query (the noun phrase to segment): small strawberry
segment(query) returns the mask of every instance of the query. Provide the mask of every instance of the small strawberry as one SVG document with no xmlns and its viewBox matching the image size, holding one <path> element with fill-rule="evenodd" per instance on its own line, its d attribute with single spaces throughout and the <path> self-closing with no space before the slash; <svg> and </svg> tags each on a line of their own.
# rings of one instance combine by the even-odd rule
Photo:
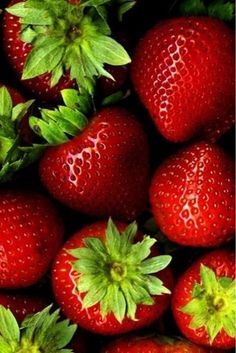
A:
<svg viewBox="0 0 236 353">
<path fill-rule="evenodd" d="M 208 247 L 213 246 L 217 246 L 231 239 L 234 233 L 234 189 L 234 163 L 225 152 L 218 147 L 204 142 L 199 142 L 189 146 L 167 159 L 157 170 L 153 178 L 150 190 L 150 198 L 153 214 L 159 227 L 166 236 L 171 240 L 182 245 Z"/>
<path fill-rule="evenodd" d="M 234 32 L 221 21 L 208 17 L 197 17 L 185 17 L 164 20 L 149 30 L 140 41 L 134 53 L 131 68 L 133 84 L 141 100 L 149 112 L 158 129 L 165 138 L 174 142 L 186 141 L 197 135 L 214 141 L 233 125 L 235 100 L 234 89 Z M 222 11 L 228 13 L 228 7 L 224 8 L 221 1 Z"/>
<path fill-rule="evenodd" d="M 100 76 L 113 77 L 104 67 L 105 63 L 112 65 L 125 65 L 131 60 L 121 45 L 110 37 L 111 33 L 107 20 L 108 7 L 114 5 L 111 0 L 88 2 L 84 0 L 79 1 L 57 0 L 59 1 L 49 0 L 44 1 L 38 0 L 27 0 L 23 1 L 17 0 L 12 0 L 5 12 L 3 18 L 3 45 L 8 61 L 18 77 L 22 79 L 22 84 L 39 99 L 45 101 L 59 101 L 60 97 L 60 91 L 66 88 L 73 87 L 76 83 L 93 94 L 95 77 Z"/>
<path fill-rule="evenodd" d="M 42 310 L 48 306 L 49 305 L 48 301 L 45 296 L 39 295 L 35 295 L 26 293 L 5 291 L 1 291 L 0 294 L 0 305 L 6 307 L 4 308 L 10 309 L 13 314 L 18 322 L 22 322 L 25 318 L 26 316 L 34 314 Z"/>
<path fill-rule="evenodd" d="M 62 240 L 63 232 L 63 226 L 55 207 L 46 197 L 40 194 L 32 192 L 23 192 L 12 190 L 0 190 L 0 288 L 18 288 L 30 286 L 38 281 L 45 274 L 58 250 Z"/>
<path fill-rule="evenodd" d="M 219 249 L 206 254 L 192 264 L 188 270 L 180 276 L 173 293 L 172 307 L 175 320 L 181 332 L 190 340 L 198 344 L 209 346 L 222 349 L 229 349 L 234 347 L 236 331 L 235 322 L 236 309 L 235 302 L 235 263 L 234 252 L 229 250 Z"/>
<path fill-rule="evenodd" d="M 150 335 L 148 336 L 126 336 L 110 342 L 102 351 L 102 353 L 216 353 L 220 351 L 213 349 L 209 349 L 202 347 L 196 345 L 190 342 L 181 339 L 175 339 L 168 337 Z M 222 350 L 221 353 L 225 353 Z"/>
<path fill-rule="evenodd" d="M 97 217 L 107 217 L 111 216 L 118 219 L 127 220 L 135 219 L 146 207 L 148 196 L 149 174 L 149 148 L 147 138 L 142 126 L 131 113 L 120 107 L 112 107 L 100 109 L 89 122 L 84 115 L 76 107 L 76 100 L 84 99 L 84 95 L 78 98 L 75 90 L 66 90 L 62 92 L 68 107 L 60 106 L 56 111 L 42 110 L 42 119 L 30 118 L 30 123 L 35 132 L 40 134 L 51 144 L 60 144 L 47 149 L 40 162 L 40 175 L 43 183 L 51 194 L 62 203 L 85 214 Z M 76 136 L 73 140 L 68 140 L 67 133 Z"/>
<path fill-rule="evenodd" d="M 139 234 L 139 239 L 133 240 L 138 231 L 135 222 L 128 226 L 119 222 L 116 227 L 110 219 L 107 223 L 103 221 L 85 227 L 69 239 L 56 257 L 52 273 L 53 288 L 56 299 L 65 315 L 80 326 L 97 334 L 108 335 L 120 334 L 147 326 L 159 318 L 167 307 L 169 302 L 169 290 L 172 286 L 172 276 L 170 270 L 166 268 L 172 258 L 168 255 L 157 256 L 156 248 L 152 249 L 152 257 L 150 257 L 152 246 L 156 243 L 155 239 Z"/>
<path fill-rule="evenodd" d="M 58 310 L 50 314 L 50 306 L 39 312 L 33 315 L 27 316 L 19 327 L 15 317 L 10 310 L 0 306 L 0 339 L 1 353 L 39 353 L 43 352 L 48 353 L 71 353 L 70 349 L 64 349 L 68 344 L 72 338 L 76 330 L 76 325 L 70 325 L 69 320 L 60 321 L 60 316 Z"/>
</svg>

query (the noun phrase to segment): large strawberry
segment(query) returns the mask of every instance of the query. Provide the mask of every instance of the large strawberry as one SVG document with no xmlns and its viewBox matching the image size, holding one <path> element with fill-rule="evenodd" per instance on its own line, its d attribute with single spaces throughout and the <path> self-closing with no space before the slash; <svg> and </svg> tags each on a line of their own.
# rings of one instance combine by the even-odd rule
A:
<svg viewBox="0 0 236 353">
<path fill-rule="evenodd" d="M 146 336 L 126 336 L 110 342 L 102 351 L 102 353 L 216 353 L 220 351 L 213 349 L 208 349 L 194 344 L 185 340 L 172 338 L 168 337 L 156 336 L 151 334 Z M 224 353 L 222 350 L 219 352 Z"/>
<path fill-rule="evenodd" d="M 14 316 L 10 310 L 0 306 L 0 341 L 1 353 L 39 353 L 43 352 L 48 353 L 72 353 L 70 349 L 65 349 L 76 331 L 76 325 L 71 325 L 68 320 L 61 321 L 58 310 L 51 313 L 50 312 L 51 307 L 48 307 L 41 311 L 33 315 L 26 317 L 20 326 L 18 324 Z"/>
<path fill-rule="evenodd" d="M 8 61 L 24 85 L 38 98 L 45 101 L 54 101 L 60 99 L 60 90 L 70 87 L 76 84 L 87 89 L 92 94 L 95 76 L 113 77 L 103 68 L 105 63 L 112 65 L 125 65 L 131 60 L 123 47 L 110 37 L 111 33 L 107 20 L 107 11 L 114 11 L 114 1 L 108 0 L 102 0 L 71 2 L 67 0 L 33 0 L 12 0 L 3 17 L 3 40 L 4 48 Z"/>
<path fill-rule="evenodd" d="M 206 254 L 191 265 L 189 269 L 181 275 L 174 290 L 172 303 L 173 313 L 177 324 L 182 333 L 190 340 L 198 344 L 224 349 L 234 348 L 236 332 L 235 321 L 236 309 L 235 302 L 235 259 L 233 251 L 220 249 Z"/>
<path fill-rule="evenodd" d="M 183 245 L 208 247 L 211 246 L 217 246 L 231 239 L 234 233 L 234 199 L 235 195 L 234 176 L 234 163 L 222 149 L 216 146 L 203 142 L 199 142 L 186 147 L 166 160 L 157 170 L 153 178 L 150 190 L 150 198 L 153 214 L 158 225 L 165 235 L 171 240 Z"/>
<path fill-rule="evenodd" d="M 0 190 L 0 288 L 19 288 L 29 286 L 37 282 L 47 271 L 62 241 L 63 231 L 63 226 L 55 206 L 43 195 L 33 192 L 23 192 L 12 190 Z"/>
<path fill-rule="evenodd" d="M 88 215 L 99 217 L 107 217 L 112 216 L 119 219 L 129 220 L 134 219 L 145 210 L 148 196 L 149 174 L 149 148 L 147 138 L 142 126 L 131 113 L 120 107 L 105 108 L 97 112 L 89 122 L 81 112 L 77 110 L 75 102 L 85 98 L 78 96 L 75 90 L 65 90 L 63 93 L 64 99 L 67 103 L 67 107 L 60 106 L 56 111 L 42 110 L 42 119 L 31 118 L 30 123 L 34 130 L 42 135 L 51 144 L 61 144 L 48 148 L 40 161 L 40 174 L 42 182 L 53 196 L 66 205 Z M 64 132 L 77 136 L 69 141 Z M 79 126 L 83 130 L 79 133 Z"/>
<path fill-rule="evenodd" d="M 46 308 L 49 304 L 48 300 L 45 296 L 28 293 L 15 292 L 7 291 L 0 291 L 0 305 L 6 308 L 11 310 L 15 317 L 18 322 L 22 322 L 26 316 L 34 314 Z"/>
<path fill-rule="evenodd" d="M 85 227 L 69 239 L 57 256 L 53 267 L 52 278 L 55 297 L 66 316 L 84 328 L 93 332 L 105 335 L 118 334 L 131 331 L 149 325 L 160 317 L 168 305 L 169 301 L 169 295 L 172 284 L 172 276 L 170 270 L 166 268 L 172 258 L 168 255 L 158 256 L 155 247 L 151 251 L 151 247 L 155 244 L 156 240 L 147 236 L 140 235 L 136 240 L 137 226 L 134 222 L 128 226 L 119 222 L 116 227 L 111 219 L 107 222 L 99 222 Z"/>
<path fill-rule="evenodd" d="M 132 80 L 135 88 L 141 100 L 149 112 L 158 129 L 165 138 L 174 142 L 186 141 L 199 134 L 211 140 L 215 140 L 234 124 L 234 32 L 222 21 L 208 17 L 195 17 L 185 17 L 164 20 L 149 30 L 140 41 L 135 51 L 132 62 Z"/>
</svg>

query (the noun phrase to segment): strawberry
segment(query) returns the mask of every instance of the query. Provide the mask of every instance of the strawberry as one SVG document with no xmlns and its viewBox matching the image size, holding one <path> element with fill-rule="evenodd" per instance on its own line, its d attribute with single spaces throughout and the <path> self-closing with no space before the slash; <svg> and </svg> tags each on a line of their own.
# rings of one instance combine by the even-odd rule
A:
<svg viewBox="0 0 236 353">
<path fill-rule="evenodd" d="M 107 96 L 112 94 L 118 91 L 123 88 L 124 85 L 128 78 L 128 67 L 123 65 L 123 66 L 116 67 L 112 66 L 106 66 L 107 71 L 111 74 L 114 79 L 114 80 L 111 79 L 106 77 L 102 77 L 99 79 L 98 90 L 102 96 Z"/>
<path fill-rule="evenodd" d="M 188 18 L 184 17 L 164 20 L 149 30 L 140 41 L 134 53 L 131 68 L 131 73 L 133 84 L 141 100 L 149 112 L 157 128 L 166 139 L 175 142 L 186 141 L 197 135 L 214 141 L 233 125 L 234 119 L 234 32 L 218 19 L 197 16 Z"/>
<path fill-rule="evenodd" d="M 175 320 L 181 332 L 190 340 L 198 344 L 209 346 L 222 349 L 229 349 L 234 347 L 236 331 L 235 324 L 235 263 L 234 252 L 230 250 L 218 249 L 204 255 L 190 266 L 185 273 L 181 275 L 174 290 L 172 301 L 172 307 Z"/>
<path fill-rule="evenodd" d="M 104 67 L 105 63 L 112 65 L 125 65 L 131 60 L 121 45 L 110 37 L 111 31 L 107 22 L 107 7 L 113 5 L 111 0 L 87 2 L 86 1 L 50 0 L 43 1 L 39 0 L 27 0 L 23 1 L 17 0 L 12 0 L 4 13 L 3 22 L 3 44 L 6 57 L 17 77 L 21 78 L 22 84 L 40 100 L 52 102 L 60 100 L 60 90 L 71 87 L 77 84 L 87 90 L 92 94 L 94 89 L 95 77 L 100 76 L 113 77 Z"/>
<path fill-rule="evenodd" d="M 25 293 L 12 292 L 8 291 L 6 292 L 4 291 L 0 292 L 0 305 L 5 307 L 6 308 L 11 310 L 15 317 L 18 322 L 22 322 L 24 320 L 26 316 L 34 314 L 44 309 L 49 304 L 47 298 L 42 296 Z"/>
<path fill-rule="evenodd" d="M 102 351 L 102 353 L 165 353 L 219 353 L 219 351 L 214 349 L 209 349 L 202 347 L 196 345 L 190 342 L 180 339 L 175 339 L 168 337 L 157 336 L 153 335 L 147 336 L 126 336 L 110 342 Z M 225 353 L 222 350 L 221 353 Z"/>
<path fill-rule="evenodd" d="M 172 288 L 172 276 L 170 270 L 166 268 L 172 258 L 168 255 L 157 256 L 156 248 L 152 249 L 152 257 L 148 257 L 151 253 L 151 247 L 156 243 L 155 239 L 139 234 L 139 238 L 135 242 L 134 238 L 137 233 L 137 226 L 135 222 L 127 226 L 123 223 L 117 223 L 117 228 L 110 218 L 108 223 L 102 221 L 85 227 L 69 239 L 58 254 L 55 260 L 52 273 L 53 288 L 56 299 L 65 315 L 80 326 L 97 334 L 108 335 L 120 334 L 147 326 L 159 318 L 167 307 L 169 302 L 168 290 Z"/>
<path fill-rule="evenodd" d="M 59 310 L 50 313 L 50 306 L 39 312 L 33 315 L 27 316 L 19 327 L 15 317 L 10 310 L 0 306 L 0 338 L 1 352 L 4 353 L 10 352 L 29 353 L 38 353 L 42 352 L 49 353 L 68 353 L 72 351 L 68 349 L 63 349 L 68 345 L 76 330 L 76 325 L 70 325 L 69 321 L 67 320 L 60 321 Z"/>
<path fill-rule="evenodd" d="M 60 106 L 56 111 L 42 110 L 42 119 L 30 118 L 30 123 L 35 132 L 41 134 L 51 144 L 60 144 L 50 147 L 41 158 L 39 172 L 43 183 L 51 194 L 62 203 L 85 214 L 97 217 L 113 217 L 124 220 L 130 220 L 134 219 L 145 210 L 148 197 L 149 173 L 149 148 L 146 135 L 141 125 L 130 112 L 120 107 L 110 107 L 99 110 L 89 122 L 77 109 L 70 99 L 85 99 L 77 96 L 76 90 L 66 90 L 61 92 L 68 103 L 67 107 Z M 61 127 L 68 133 L 70 125 L 71 134 L 77 136 L 69 141 L 65 133 L 61 131 Z M 82 132 L 76 128 L 76 120 L 81 126 Z"/>
<path fill-rule="evenodd" d="M 217 246 L 231 239 L 234 233 L 234 163 L 222 149 L 216 146 L 203 142 L 199 142 L 186 147 L 173 155 L 162 164 L 157 170 L 153 178 L 150 189 L 150 200 L 153 214 L 158 225 L 163 232 L 169 239 L 182 245 L 206 247 Z"/>
<path fill-rule="evenodd" d="M 43 195 L 33 192 L 27 192 L 11 190 L 0 190 L 0 288 L 18 288 L 30 286 L 42 278 L 48 269 L 52 260 L 56 254 L 61 243 L 63 234 L 63 226 L 55 206 Z"/>
</svg>

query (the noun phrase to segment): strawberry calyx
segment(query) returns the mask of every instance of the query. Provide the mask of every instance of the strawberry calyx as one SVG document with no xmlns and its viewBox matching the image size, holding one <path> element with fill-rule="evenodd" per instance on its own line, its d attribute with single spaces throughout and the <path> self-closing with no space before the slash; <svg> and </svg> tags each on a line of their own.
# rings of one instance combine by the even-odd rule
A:
<svg viewBox="0 0 236 353">
<path fill-rule="evenodd" d="M 218 333 L 223 329 L 229 337 L 235 337 L 236 333 L 236 327 L 235 322 L 236 310 L 235 301 L 236 281 L 227 277 L 217 277 L 214 271 L 201 263 L 200 273 L 201 279 L 201 283 L 196 283 L 193 289 L 191 301 L 186 305 L 180 309 L 182 312 L 191 316 L 190 329 L 196 329 L 201 327 L 205 327 L 209 337 L 210 344 L 212 344 Z"/>
<path fill-rule="evenodd" d="M 17 104 L 18 105 L 13 106 L 12 98 L 8 90 L 4 85 L 0 89 L 0 182 L 4 182 L 10 179 L 15 172 L 25 167 L 36 159 L 37 159 L 42 150 L 42 146 L 37 146 L 35 145 L 33 150 L 26 146 L 22 140 L 20 132 L 19 125 L 31 107 L 35 100 L 30 100 L 26 102 Z"/>
<path fill-rule="evenodd" d="M 40 109 L 41 119 L 32 115 L 29 119 L 29 125 L 33 131 L 47 142 L 47 145 L 55 145 L 63 143 L 67 141 L 72 137 L 77 136 L 86 126 L 88 122 L 87 115 L 93 110 L 93 102 L 90 95 L 85 91 L 78 91 L 74 89 L 63 89 L 61 93 L 64 105 L 60 105 L 52 110 L 50 109 Z"/>
<path fill-rule="evenodd" d="M 179 7 L 180 13 L 184 16 L 207 16 L 217 18 L 222 20 L 228 22 L 232 21 L 234 17 L 235 6 L 234 2 L 221 0 L 214 0 L 208 3 L 206 1 L 202 0 L 186 0 L 182 1 Z"/>
<path fill-rule="evenodd" d="M 109 64 L 115 66 L 125 65 L 130 62 L 130 57 L 123 47 L 111 37 L 111 30 L 108 23 L 108 10 L 115 2 L 111 0 L 82 0 L 78 3 L 71 3 L 67 0 L 27 0 L 15 4 L 5 10 L 9 13 L 20 18 L 21 28 L 20 38 L 24 42 L 32 45 L 32 49 L 27 57 L 23 70 L 22 79 L 30 79 L 46 73 L 51 73 L 51 87 L 55 86 L 65 73 L 69 72 L 71 80 L 75 80 L 80 88 L 84 88 L 91 94 L 93 94 L 96 76 L 103 76 L 113 79 L 112 75 L 104 69 L 104 64 Z"/>
<path fill-rule="evenodd" d="M 72 264 L 73 269 L 80 274 L 77 284 L 77 290 L 81 293 L 85 293 L 82 302 L 82 308 L 87 309 L 99 303 L 102 318 L 104 319 L 109 313 L 113 313 L 118 322 L 122 323 L 125 317 L 136 320 L 136 312 L 138 304 L 154 305 L 154 295 L 170 294 L 170 291 L 164 286 L 162 281 L 155 274 L 168 266 L 171 260 L 171 256 L 166 255 L 150 257 L 151 251 L 151 247 L 156 243 L 155 239 L 145 235 L 141 241 L 134 243 L 134 238 L 137 233 L 137 224 L 134 222 L 127 226 L 123 232 L 119 231 L 111 219 L 108 220 L 105 239 L 104 241 L 96 237 L 89 237 L 84 239 L 85 247 L 69 250 L 68 253 L 77 259 Z"/>
<path fill-rule="evenodd" d="M 55 353 L 72 353 L 72 350 L 68 349 L 64 349 L 72 339 L 77 328 L 77 325 L 71 325 L 68 320 L 60 321 L 59 309 L 51 313 L 50 312 L 52 305 L 33 315 L 30 315 L 25 318 L 20 327 L 11 311 L 0 305 L 0 349 L 1 353 L 48 353 L 46 352 Z"/>
</svg>

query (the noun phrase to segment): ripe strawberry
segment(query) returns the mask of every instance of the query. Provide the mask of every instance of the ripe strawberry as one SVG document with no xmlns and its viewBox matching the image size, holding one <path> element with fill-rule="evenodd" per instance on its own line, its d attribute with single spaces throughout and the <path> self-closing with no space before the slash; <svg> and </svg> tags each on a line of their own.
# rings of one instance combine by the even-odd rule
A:
<svg viewBox="0 0 236 353">
<path fill-rule="evenodd" d="M 143 37 L 137 47 L 133 58 L 131 67 L 133 84 L 141 100 L 149 112 L 157 127 L 166 139 L 175 142 L 187 141 L 196 135 L 214 140 L 233 125 L 234 120 L 234 32 L 220 20 L 206 17 L 191 17 L 166 20 L 159 23 Z"/>
<path fill-rule="evenodd" d="M 99 6 L 89 3 L 81 5 L 78 1 L 59 0 L 56 2 L 52 0 L 33 2 L 29 0 L 22 1 L 18 0 L 12 0 L 4 13 L 3 22 L 3 45 L 6 56 L 17 77 L 22 79 L 22 84 L 39 99 L 45 101 L 60 101 L 60 90 L 78 85 L 93 93 L 95 77 L 100 76 L 113 77 L 104 68 L 105 63 L 112 65 L 124 65 L 130 62 L 130 58 L 122 46 L 110 37 L 111 32 L 107 23 L 105 14 L 108 4 L 113 1 L 100 1 Z"/>
<path fill-rule="evenodd" d="M 231 239 L 234 233 L 234 162 L 218 147 L 204 142 L 200 142 L 191 145 L 167 159 L 157 170 L 153 178 L 150 190 L 150 198 L 153 214 L 158 225 L 165 235 L 171 240 L 183 245 L 207 247 L 213 246 L 217 246 Z"/>
<path fill-rule="evenodd" d="M 236 331 L 235 324 L 235 263 L 234 252 L 229 250 L 219 249 L 206 254 L 196 261 L 190 267 L 179 279 L 173 293 L 172 306 L 174 316 L 177 324 L 181 332 L 190 340 L 198 344 L 210 346 L 222 349 L 229 349 L 234 347 Z"/>
<path fill-rule="evenodd" d="M 52 195 L 67 206 L 89 215 L 99 217 L 113 217 L 124 220 L 134 219 L 145 209 L 148 195 L 149 173 L 149 150 L 147 138 L 142 127 L 131 113 L 120 107 L 114 107 L 103 109 L 96 113 L 85 129 L 76 137 L 70 141 L 57 146 L 51 147 L 46 151 L 40 162 L 40 175 L 43 183 Z M 56 123 L 51 135 L 55 138 Z M 60 117 L 56 116 L 58 122 Z"/>
<path fill-rule="evenodd" d="M 68 349 L 63 349 L 68 345 L 76 330 L 76 325 L 70 325 L 69 320 L 60 321 L 59 311 L 58 310 L 50 314 L 50 306 L 39 312 L 31 316 L 26 317 L 20 326 L 18 324 L 14 316 L 10 310 L 0 306 L 0 332 L 1 352 L 4 353 L 10 352 L 33 353 L 45 352 L 46 353 L 61 353 L 72 352 Z"/>
<path fill-rule="evenodd" d="M 61 243 L 63 234 L 63 226 L 58 214 L 54 206 L 47 198 L 40 194 L 23 192 L 12 190 L 0 190 L 0 288 L 18 288 L 30 286 L 38 281 L 45 274 Z"/>
<path fill-rule="evenodd" d="M 219 353 L 219 351 L 214 349 L 209 349 L 202 347 L 196 345 L 190 342 L 183 340 L 151 335 L 147 336 L 126 336 L 110 342 L 102 351 L 102 353 L 165 353 Z M 223 353 L 223 351 L 220 352 Z"/>
<path fill-rule="evenodd" d="M 47 306 L 50 304 L 46 298 L 47 297 L 42 296 L 24 293 L 24 294 L 16 292 L 11 292 L 9 291 L 7 292 L 4 291 L 0 292 L 0 305 L 5 307 L 6 308 L 11 310 L 15 317 L 18 322 L 22 322 L 24 320 L 26 316 L 34 314 L 42 310 Z"/>
<path fill-rule="evenodd" d="M 118 230 L 110 218 L 109 223 L 99 222 L 85 227 L 68 240 L 57 256 L 53 267 L 52 278 L 55 297 L 65 315 L 80 326 L 95 333 L 106 335 L 120 334 L 147 326 L 159 318 L 167 307 L 169 302 L 168 289 L 172 287 L 172 274 L 166 267 L 171 260 L 171 256 L 158 256 L 155 247 L 152 251 L 152 257 L 149 257 L 152 247 L 156 241 L 148 236 L 143 237 L 139 234 L 139 242 L 133 240 L 137 232 L 137 227 L 135 222 L 128 226 L 122 223 L 117 224 Z"/>
</svg>

